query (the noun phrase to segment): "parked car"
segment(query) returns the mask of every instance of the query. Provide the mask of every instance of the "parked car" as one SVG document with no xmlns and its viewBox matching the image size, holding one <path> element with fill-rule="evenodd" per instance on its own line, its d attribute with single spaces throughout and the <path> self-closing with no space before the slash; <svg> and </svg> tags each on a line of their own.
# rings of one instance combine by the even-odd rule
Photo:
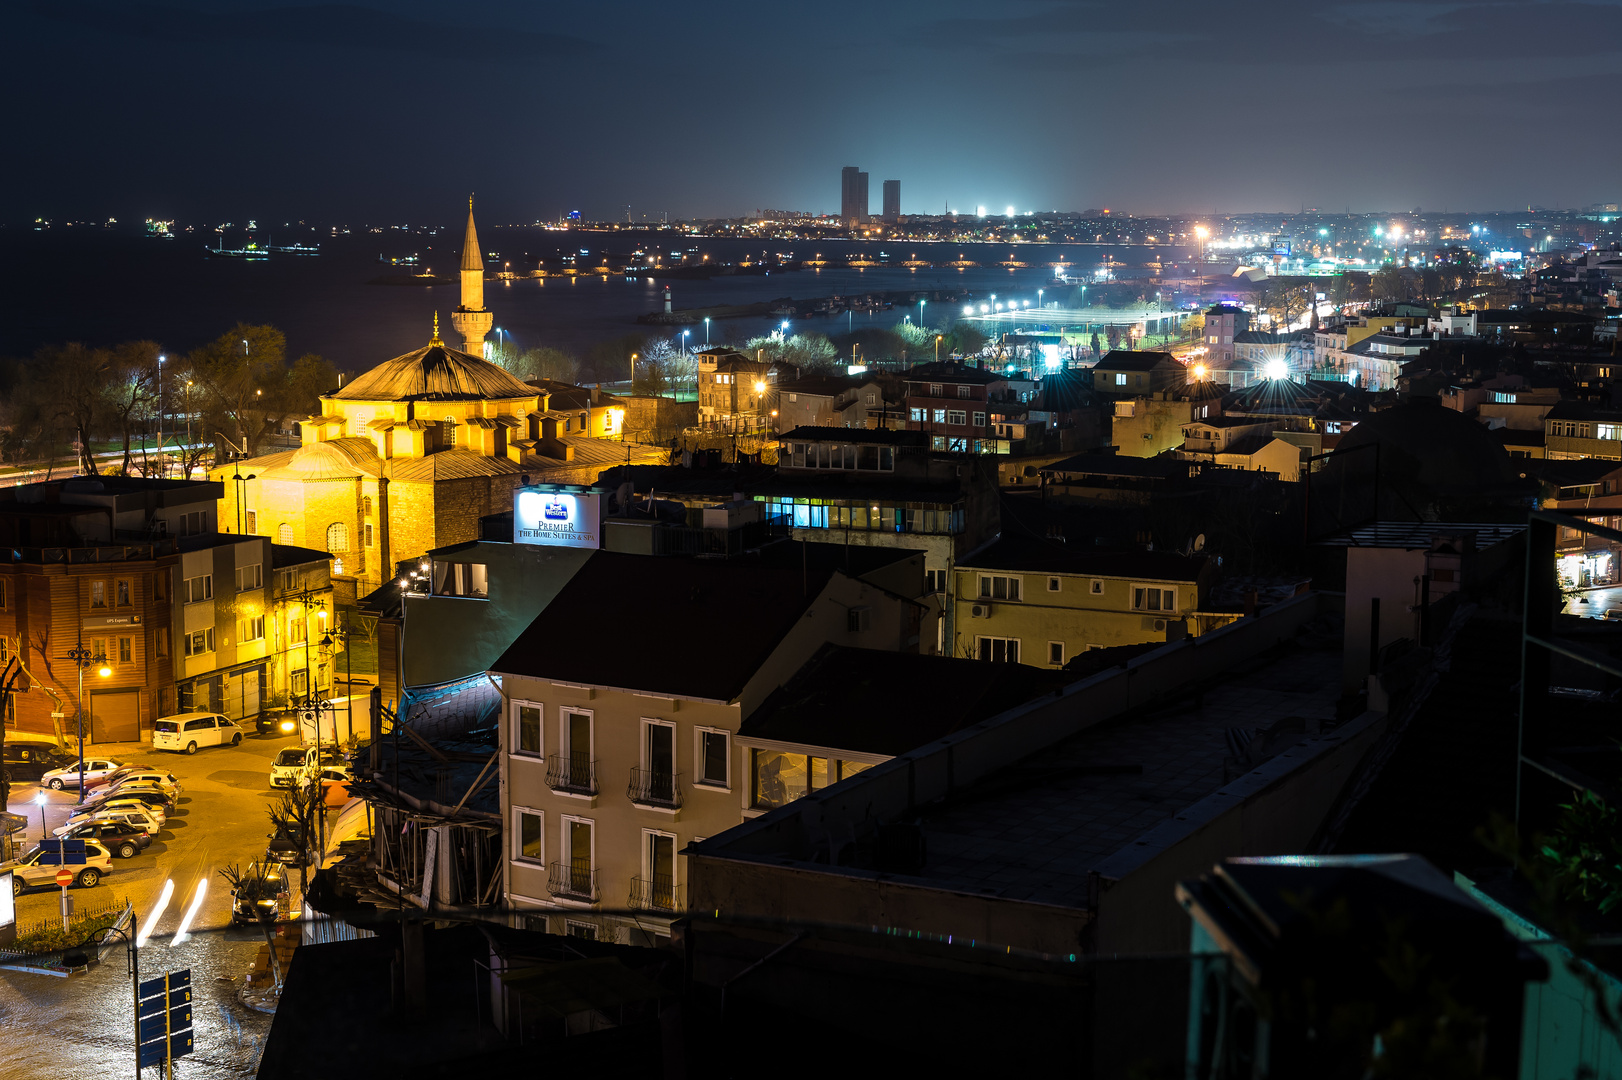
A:
<svg viewBox="0 0 1622 1080">
<path fill-rule="evenodd" d="M 56 875 L 62 867 L 58 864 L 40 862 L 44 853 L 36 846 L 21 858 L 0 864 L 0 872 L 12 870 L 14 893 L 21 893 L 27 888 L 47 885 L 54 886 Z M 86 840 L 86 864 L 68 866 L 75 871 L 74 885 L 88 887 L 95 886 L 101 877 L 112 872 L 112 858 L 107 849 L 95 840 Z"/>
<path fill-rule="evenodd" d="M 320 784 L 324 803 L 328 808 L 343 807 L 352 797 L 347 784 L 354 779 L 348 767 L 322 766 L 317 774 L 312 778 L 312 782 Z"/>
<path fill-rule="evenodd" d="M 177 798 L 184 791 L 183 786 L 174 774 L 161 769 L 130 769 L 119 776 L 112 790 L 136 784 L 147 784 L 161 789 L 169 793 L 172 797 Z"/>
<path fill-rule="evenodd" d="M 144 771 L 160 771 L 159 767 L 146 763 L 127 763 L 95 780 L 87 780 L 86 785 L 87 792 L 112 787 L 120 783 L 131 774 Z"/>
<path fill-rule="evenodd" d="M 81 821 L 98 814 L 124 810 L 135 810 L 143 812 L 154 820 L 160 829 L 167 823 L 167 812 L 161 804 L 155 805 L 135 797 L 120 798 L 94 801 L 74 810 L 67 819 L 69 823 Z"/>
<path fill-rule="evenodd" d="M 278 905 L 278 898 L 287 891 L 285 872 L 280 862 L 267 859 L 251 862 L 245 872 L 240 885 L 231 890 L 232 902 L 231 919 L 232 925 L 258 923 L 265 912 L 274 913 Z"/>
<path fill-rule="evenodd" d="M 102 810 L 70 817 L 68 823 L 55 830 L 53 834 L 61 836 L 80 826 L 94 822 L 122 822 L 142 830 L 149 836 L 154 836 L 163 829 L 163 823 L 143 808 L 125 808 L 114 810 Z"/>
<path fill-rule="evenodd" d="M 195 754 L 199 748 L 228 744 L 234 746 L 240 744 L 244 733 L 239 725 L 221 714 L 196 712 L 175 715 L 158 720 L 154 725 L 153 748 Z"/>
<path fill-rule="evenodd" d="M 139 797 L 150 805 L 161 807 L 165 814 L 172 812 L 176 805 L 176 799 L 172 794 L 154 785 L 143 783 L 136 784 L 123 784 L 90 801 L 98 802 L 102 799 L 110 799 L 124 797 Z"/>
<path fill-rule="evenodd" d="M 279 752 L 270 769 L 270 784 L 274 787 L 288 787 L 310 780 L 319 768 L 331 768 L 341 770 L 347 774 L 350 769 L 340 750 L 329 745 L 306 747 L 288 747 Z"/>
<path fill-rule="evenodd" d="M 78 788 L 80 781 L 79 759 L 73 757 L 61 767 L 42 773 L 41 783 L 56 790 L 67 788 Z M 106 779 L 110 774 L 123 767 L 122 763 L 108 758 L 97 758 L 85 757 L 83 778 L 87 789 Z"/>
<path fill-rule="evenodd" d="M 143 829 L 126 821 L 94 818 L 58 833 L 64 839 L 80 838 L 97 840 L 115 856 L 129 859 L 152 844 L 152 836 Z"/>
<path fill-rule="evenodd" d="M 47 773 L 77 761 L 76 757 L 61 752 L 54 745 L 31 742 L 12 742 L 8 734 L 3 757 L 3 770 L 6 783 L 37 782 Z"/>
</svg>

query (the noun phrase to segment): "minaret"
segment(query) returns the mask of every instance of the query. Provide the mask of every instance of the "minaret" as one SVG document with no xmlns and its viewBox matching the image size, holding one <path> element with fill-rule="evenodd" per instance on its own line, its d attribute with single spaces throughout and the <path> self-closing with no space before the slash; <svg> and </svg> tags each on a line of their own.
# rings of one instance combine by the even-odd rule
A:
<svg viewBox="0 0 1622 1080">
<path fill-rule="evenodd" d="M 469 209 L 460 268 L 461 288 L 461 303 L 451 314 L 452 324 L 463 340 L 463 351 L 482 358 L 485 354 L 485 338 L 493 326 L 493 313 L 484 307 L 484 269 L 473 218 L 473 199 L 470 194 Z"/>
</svg>

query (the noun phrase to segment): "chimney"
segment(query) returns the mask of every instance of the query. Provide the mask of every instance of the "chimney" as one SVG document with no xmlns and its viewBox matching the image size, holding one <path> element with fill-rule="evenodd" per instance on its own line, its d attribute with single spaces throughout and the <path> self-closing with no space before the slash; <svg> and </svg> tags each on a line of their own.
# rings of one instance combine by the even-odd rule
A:
<svg viewBox="0 0 1622 1080">
<path fill-rule="evenodd" d="M 542 419 L 540 424 L 541 434 L 538 450 L 541 455 L 567 461 L 574 461 L 574 447 L 562 441 L 558 436 L 558 423 L 556 419 L 548 417 Z"/>
</svg>

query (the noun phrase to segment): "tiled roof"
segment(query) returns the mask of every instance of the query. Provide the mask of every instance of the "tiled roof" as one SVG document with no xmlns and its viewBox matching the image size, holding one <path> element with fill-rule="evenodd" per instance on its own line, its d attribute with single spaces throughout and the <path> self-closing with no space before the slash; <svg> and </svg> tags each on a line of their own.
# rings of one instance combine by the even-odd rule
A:
<svg viewBox="0 0 1622 1080">
<path fill-rule="evenodd" d="M 441 345 L 430 345 L 378 365 L 327 396 L 339 400 L 383 401 L 487 400 L 537 397 L 537 391 L 496 365 L 473 355 Z"/>
</svg>

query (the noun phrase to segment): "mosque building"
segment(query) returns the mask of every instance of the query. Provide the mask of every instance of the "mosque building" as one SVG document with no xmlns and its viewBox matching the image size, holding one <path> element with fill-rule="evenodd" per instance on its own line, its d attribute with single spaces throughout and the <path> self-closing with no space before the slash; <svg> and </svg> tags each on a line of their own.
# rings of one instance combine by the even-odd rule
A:
<svg viewBox="0 0 1622 1080">
<path fill-rule="evenodd" d="M 664 462 L 666 452 L 582 434 L 573 413 L 553 409 L 548 384 L 528 385 L 481 355 L 494 318 L 484 304 L 483 264 L 470 201 L 461 266 L 461 303 L 450 316 L 463 348 L 451 348 L 441 340 L 436 312 L 431 340 L 421 349 L 386 361 L 320 398 L 321 412 L 301 423 L 301 447 L 214 467 L 209 478 L 223 482 L 219 521 L 245 523 L 245 531 L 270 537 L 275 543 L 322 550 L 330 554 L 332 578 L 341 592 L 346 579 L 361 596 L 393 577 L 395 566 L 435 548 L 480 538 L 480 516 L 510 511 L 515 487 L 531 483 L 590 484 L 611 465 Z"/>
</svg>

